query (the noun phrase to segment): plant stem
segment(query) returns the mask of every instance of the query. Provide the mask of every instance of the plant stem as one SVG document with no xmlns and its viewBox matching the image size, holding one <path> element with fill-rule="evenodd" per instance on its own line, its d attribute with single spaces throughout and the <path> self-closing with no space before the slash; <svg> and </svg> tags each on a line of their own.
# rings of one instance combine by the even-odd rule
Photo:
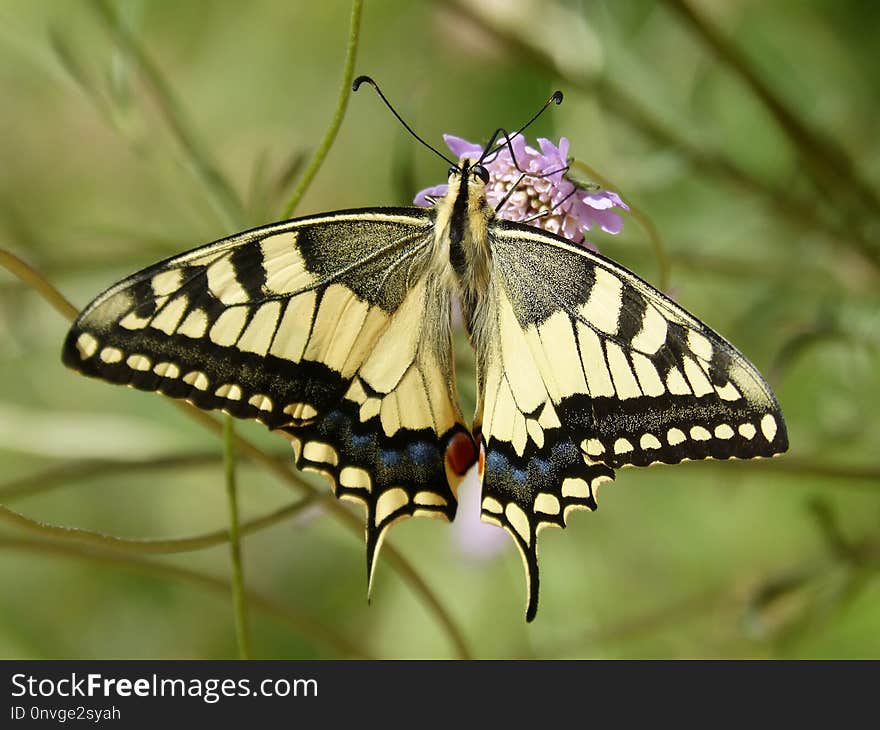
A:
<svg viewBox="0 0 880 730">
<path fill-rule="evenodd" d="M 684 0 L 665 0 L 665 4 L 679 15 L 714 53 L 742 80 L 776 120 L 780 127 L 800 155 L 817 188 L 825 195 L 836 187 L 828 184 L 829 180 L 842 181 L 872 213 L 880 213 L 880 199 L 875 191 L 861 178 L 855 165 L 843 149 L 826 136 L 819 134 L 795 113 L 770 87 L 760 76 L 741 51 L 689 3 Z"/>
<path fill-rule="evenodd" d="M 354 0 L 352 4 L 350 27 L 342 83 L 335 111 L 331 123 L 284 209 L 282 218 L 289 218 L 300 201 L 323 163 L 336 137 L 344 117 L 351 91 L 358 46 L 363 0 Z"/>
<path fill-rule="evenodd" d="M 67 541 L 132 553 L 149 554 L 171 554 L 205 549 L 230 542 L 230 531 L 223 529 L 191 537 L 171 539 L 152 539 L 124 538 L 83 529 L 50 524 L 32 519 L 0 504 L 0 520 L 50 539 Z M 308 507 L 321 501 L 316 497 L 306 496 L 298 501 L 258 518 L 242 523 L 239 529 L 241 535 L 253 533 L 271 526 L 299 513 Z"/>
<path fill-rule="evenodd" d="M 177 140 L 195 175 L 210 194 L 211 203 L 229 231 L 236 231 L 245 227 L 246 218 L 243 206 L 234 188 L 226 179 L 200 143 L 185 119 L 182 107 L 176 100 L 169 84 L 159 68 L 127 26 L 121 22 L 112 6 L 105 0 L 94 0 L 89 4 L 107 27 L 119 47 L 129 55 L 150 89 L 159 110 L 172 133 Z"/>
<path fill-rule="evenodd" d="M 240 659 L 247 659 L 251 657 L 248 617 L 239 534 L 237 491 L 235 471 L 235 434 L 233 418 L 226 414 L 223 419 L 224 471 L 229 518 L 229 542 L 232 573 L 232 589 L 236 636 Z"/>
<path fill-rule="evenodd" d="M 659 273 L 658 287 L 668 293 L 671 281 L 671 261 L 664 244 L 653 222 L 648 215 L 630 203 L 630 214 L 639 224 L 645 232 L 651 242 L 658 265 Z M 584 172 L 594 181 L 600 184 L 603 188 L 621 193 L 619 188 L 593 168 L 582 161 L 574 160 L 572 166 Z"/>
<path fill-rule="evenodd" d="M 7 250 L 0 248 L 0 267 L 6 268 L 10 272 L 41 295 L 48 303 L 66 319 L 73 320 L 79 311 L 54 287 L 37 271 L 14 254 Z"/>
</svg>

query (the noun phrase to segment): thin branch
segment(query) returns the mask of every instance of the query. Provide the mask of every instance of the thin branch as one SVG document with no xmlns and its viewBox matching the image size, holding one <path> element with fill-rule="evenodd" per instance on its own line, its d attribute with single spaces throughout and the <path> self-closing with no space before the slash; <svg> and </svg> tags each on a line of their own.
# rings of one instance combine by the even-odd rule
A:
<svg viewBox="0 0 880 730">
<path fill-rule="evenodd" d="M 17 527 L 39 534 L 48 539 L 62 540 L 130 553 L 145 554 L 168 554 L 188 552 L 214 547 L 231 541 L 229 531 L 224 529 L 189 537 L 170 539 L 140 538 L 125 538 L 79 528 L 55 525 L 33 519 L 0 504 L 0 520 Z M 260 517 L 244 522 L 240 526 L 240 535 L 251 534 L 281 522 L 301 512 L 306 508 L 320 502 L 320 498 L 308 496 L 293 503 Z"/>
<path fill-rule="evenodd" d="M 629 211 L 631 217 L 637 221 L 651 242 L 658 265 L 659 273 L 658 280 L 659 288 L 665 292 L 669 291 L 671 280 L 671 259 L 655 225 L 648 215 L 630 202 Z M 614 190 L 620 194 L 620 188 L 612 183 L 609 179 L 603 176 L 595 169 L 582 161 L 574 160 L 571 166 L 584 172 L 593 180 L 608 190 Z"/>
<path fill-rule="evenodd" d="M 873 466 L 855 466 L 818 462 L 787 455 L 781 458 L 740 461 L 722 461 L 708 460 L 704 462 L 687 462 L 676 467 L 696 469 L 717 467 L 731 470 L 736 469 L 743 472 L 770 473 L 786 476 L 800 476 L 839 480 L 842 486 L 859 489 L 869 489 L 876 491 L 880 482 L 880 468 Z"/>
<path fill-rule="evenodd" d="M 860 202 L 875 214 L 880 213 L 880 199 L 877 194 L 860 175 L 856 166 L 844 149 L 835 144 L 831 138 L 815 131 L 771 89 L 740 50 L 690 4 L 684 0 L 665 0 L 667 6 L 678 14 L 713 52 L 742 80 L 773 117 L 800 155 L 817 188 L 825 194 L 834 190 L 834 186 L 828 186 L 828 180 L 844 183 L 860 198 Z"/>
<path fill-rule="evenodd" d="M 14 479 L 0 486 L 0 503 L 7 503 L 16 499 L 43 493 L 66 486 L 80 480 L 104 476 L 118 472 L 133 471 L 156 470 L 215 464 L 220 460 L 216 452 L 207 452 L 153 457 L 148 459 L 125 461 L 91 460 L 63 462 L 38 472 Z"/>
<path fill-rule="evenodd" d="M 42 540 L 0 537 L 0 548 L 25 551 L 36 554 L 50 554 L 57 557 L 82 559 L 105 564 L 116 565 L 166 579 L 171 578 L 210 590 L 227 599 L 231 588 L 229 582 L 220 578 L 200 572 L 114 551 L 64 542 L 58 543 Z M 247 592 L 248 602 L 257 610 L 271 616 L 294 629 L 300 636 L 334 648 L 343 657 L 372 658 L 370 652 L 287 602 L 283 604 L 262 594 L 251 590 Z"/>
<path fill-rule="evenodd" d="M 335 111 L 329 127 L 315 153 L 293 192 L 284 210 L 282 218 L 289 218 L 302 198 L 324 161 L 336 137 L 343 120 L 350 97 L 358 46 L 363 0 L 353 0 L 351 12 L 350 29 L 346 52 L 342 83 Z"/>
<path fill-rule="evenodd" d="M 50 305 L 66 319 L 73 320 L 79 311 L 54 287 L 41 274 L 10 251 L 0 248 L 0 266 L 5 268 L 31 288 L 38 292 Z"/>
<path fill-rule="evenodd" d="M 90 4 L 96 15 L 106 26 L 120 49 L 129 55 L 149 88 L 163 118 L 179 144 L 193 171 L 209 193 L 213 205 L 231 231 L 239 230 L 245 227 L 246 217 L 243 206 L 233 187 L 226 179 L 200 143 L 186 120 L 182 107 L 177 101 L 168 82 L 153 59 L 132 33 L 130 28 L 120 21 L 113 7 L 105 0 L 93 0 Z"/>
</svg>

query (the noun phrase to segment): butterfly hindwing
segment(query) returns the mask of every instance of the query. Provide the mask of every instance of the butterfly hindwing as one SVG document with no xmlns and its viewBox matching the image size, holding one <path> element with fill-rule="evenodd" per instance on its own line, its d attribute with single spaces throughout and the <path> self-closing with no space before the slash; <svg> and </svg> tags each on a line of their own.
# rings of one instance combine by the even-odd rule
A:
<svg viewBox="0 0 880 730">
<path fill-rule="evenodd" d="M 564 526 L 569 509 L 596 507 L 596 488 L 621 466 L 675 463 L 688 459 L 772 456 L 788 448 L 785 427 L 776 399 L 756 369 L 732 345 L 639 278 L 609 260 L 552 235 L 515 223 L 500 220 L 490 229 L 493 269 L 478 360 L 482 365 L 481 430 L 485 451 L 482 518 L 507 528 L 522 551 L 529 578 L 528 618 L 533 617 L 537 606 L 537 532 L 544 525 Z"/>
<path fill-rule="evenodd" d="M 457 483 L 473 459 L 474 449 L 456 402 L 450 340 L 448 294 L 429 271 L 425 255 L 433 232 L 426 212 L 410 209 L 372 209 L 317 216 L 255 229 L 161 262 L 112 287 L 82 312 L 69 333 L 63 350 L 64 363 L 85 374 L 186 400 L 203 409 L 221 409 L 237 417 L 256 419 L 286 435 L 294 445 L 297 467 L 325 473 L 339 497 L 358 500 L 366 506 L 369 578 L 383 533 L 395 520 L 412 515 L 454 517 Z"/>
</svg>

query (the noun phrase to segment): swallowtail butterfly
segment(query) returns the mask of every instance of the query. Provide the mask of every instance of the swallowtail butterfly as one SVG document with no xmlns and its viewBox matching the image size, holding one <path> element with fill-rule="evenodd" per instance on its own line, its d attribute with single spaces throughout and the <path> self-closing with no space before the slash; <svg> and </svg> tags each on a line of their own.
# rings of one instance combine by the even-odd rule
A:
<svg viewBox="0 0 880 730">
<path fill-rule="evenodd" d="M 313 215 L 252 229 L 157 263 L 112 286 L 81 311 L 62 348 L 64 364 L 84 374 L 189 401 L 196 406 L 259 421 L 291 440 L 297 468 L 324 473 L 337 496 L 365 505 L 368 581 L 383 537 L 393 523 L 410 515 L 454 519 L 458 484 L 476 462 L 482 482 L 481 518 L 506 528 L 522 554 L 528 579 L 526 620 L 534 619 L 538 598 L 537 540 L 543 526 L 564 527 L 572 510 L 597 508 L 597 489 L 622 467 L 677 463 L 687 459 L 768 457 L 787 450 L 786 428 L 773 392 L 753 365 L 727 341 L 646 282 L 609 259 L 535 227 L 499 218 L 485 199 L 486 170 L 481 160 L 466 160 L 450 168 L 448 193 L 433 208 L 379 207 Z M 458 406 L 453 364 L 451 309 L 457 297 L 476 357 L 478 405 L 470 426 Z"/>
</svg>

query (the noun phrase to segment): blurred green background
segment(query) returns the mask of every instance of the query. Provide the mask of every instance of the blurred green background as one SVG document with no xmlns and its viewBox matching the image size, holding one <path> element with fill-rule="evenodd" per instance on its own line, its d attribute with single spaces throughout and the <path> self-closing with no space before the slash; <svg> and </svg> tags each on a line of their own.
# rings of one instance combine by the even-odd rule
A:
<svg viewBox="0 0 880 730">
<path fill-rule="evenodd" d="M 388 542 L 402 553 L 449 617 L 445 624 L 406 571 L 383 553 L 369 607 L 364 599 L 364 539 L 314 498 L 302 506 L 295 485 L 248 459 L 239 464 L 240 509 L 245 522 L 289 506 L 291 514 L 245 537 L 243 547 L 254 655 L 261 658 L 425 657 L 880 657 L 880 424 L 878 277 L 880 273 L 880 56 L 880 6 L 855 0 L 743 0 L 530 2 L 369 2 L 364 8 L 356 72 L 372 74 L 418 132 L 436 144 L 444 131 L 483 141 L 496 126 L 518 126 L 557 87 L 567 100 L 542 118 L 529 136 L 570 137 L 573 155 L 593 166 L 652 221 L 668 254 L 671 295 L 742 349 L 771 380 L 788 421 L 791 453 L 771 462 L 707 463 L 624 471 L 602 493 L 597 514 L 577 513 L 566 530 L 541 533 L 542 604 L 534 625 L 523 621 L 524 583 L 519 555 L 509 539 L 497 550 L 462 546 L 461 531 L 435 520 L 408 520 L 395 527 Z M 342 72 L 351 6 L 344 2 L 6 2 L 0 8 L 0 245 L 36 267 L 79 308 L 120 277 L 173 253 L 279 217 L 291 190 L 332 117 Z M 226 529 L 227 515 L 220 440 L 159 397 L 87 380 L 63 369 L 58 357 L 67 322 L 30 288 L 3 271 L 0 282 L 0 644 L 2 658 L 224 658 L 236 656 L 227 544 L 164 555 L 131 539 L 178 539 Z M 408 202 L 416 190 L 444 180 L 446 166 L 412 141 L 370 92 L 353 97 L 337 141 L 297 212 Z M 629 216 L 621 236 L 592 235 L 602 251 L 658 285 L 661 268 L 645 229 Z M 237 429 L 286 468 L 292 460 L 286 443 L 252 422 Z M 322 479 L 303 477 L 326 494 Z"/>
</svg>

